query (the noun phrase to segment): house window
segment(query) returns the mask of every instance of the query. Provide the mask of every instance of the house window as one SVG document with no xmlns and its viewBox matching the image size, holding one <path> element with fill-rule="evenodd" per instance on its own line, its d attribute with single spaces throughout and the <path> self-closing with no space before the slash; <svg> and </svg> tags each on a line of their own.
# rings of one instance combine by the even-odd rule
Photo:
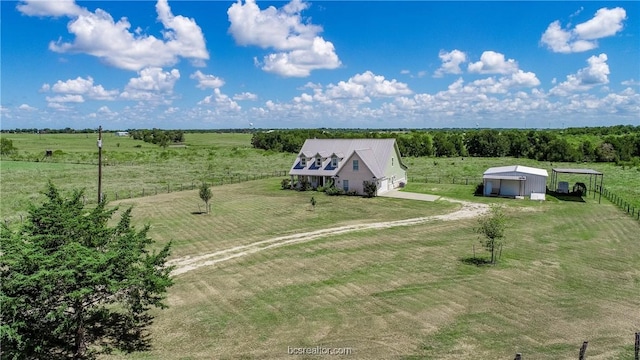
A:
<svg viewBox="0 0 640 360">
<path fill-rule="evenodd" d="M 358 171 L 359 169 L 359 161 L 357 160 L 353 160 L 353 171 Z"/>
<path fill-rule="evenodd" d="M 306 165 L 306 157 L 301 157 L 301 162 L 300 160 L 301 166 L 305 167 Z"/>
<path fill-rule="evenodd" d="M 331 165 L 333 167 L 337 167 L 338 160 L 336 156 L 334 156 L 333 158 L 332 156 Z"/>
<path fill-rule="evenodd" d="M 322 160 L 319 156 L 317 159 L 316 157 L 316 166 L 318 167 L 322 166 Z"/>
<path fill-rule="evenodd" d="M 342 182 L 343 186 L 343 190 L 345 191 L 349 191 L 349 181 L 347 180 L 343 180 Z"/>
</svg>

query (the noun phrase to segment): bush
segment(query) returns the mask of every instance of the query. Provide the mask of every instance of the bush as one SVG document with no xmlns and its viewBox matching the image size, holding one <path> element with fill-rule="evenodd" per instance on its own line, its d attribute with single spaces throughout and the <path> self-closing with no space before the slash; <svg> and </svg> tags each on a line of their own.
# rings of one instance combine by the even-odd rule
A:
<svg viewBox="0 0 640 360">
<path fill-rule="evenodd" d="M 357 196 L 359 195 L 357 191 L 355 190 L 351 190 L 347 192 L 346 191 L 346 195 L 351 196 Z"/>
<path fill-rule="evenodd" d="M 3 138 L 0 139 L 0 155 L 8 155 L 15 152 L 17 150 L 14 146 L 12 140 L 3 137 Z"/>
<path fill-rule="evenodd" d="M 363 185 L 363 190 L 365 194 L 365 197 L 371 198 L 376 196 L 377 190 L 377 186 L 375 182 L 373 182 L 365 181 Z"/>
<path fill-rule="evenodd" d="M 281 184 L 281 189 L 286 190 L 292 189 L 291 188 L 291 180 L 287 178 L 286 179 L 282 179 Z"/>
<path fill-rule="evenodd" d="M 344 194 L 344 192 L 342 189 L 335 187 L 330 187 L 325 189 L 325 193 L 330 196 L 335 196 Z"/>
<path fill-rule="evenodd" d="M 478 185 L 477 183 L 474 193 L 474 195 L 478 196 L 482 196 L 484 193 L 484 187 L 483 183 L 479 183 Z"/>
<path fill-rule="evenodd" d="M 307 178 L 304 178 L 298 182 L 297 186 L 297 190 L 300 191 L 305 191 L 309 190 L 311 186 L 310 182 L 305 179 Z"/>
</svg>

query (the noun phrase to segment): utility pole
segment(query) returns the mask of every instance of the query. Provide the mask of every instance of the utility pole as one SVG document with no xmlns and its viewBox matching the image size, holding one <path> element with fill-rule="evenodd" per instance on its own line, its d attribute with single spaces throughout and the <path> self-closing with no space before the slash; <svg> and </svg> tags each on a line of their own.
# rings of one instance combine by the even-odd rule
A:
<svg viewBox="0 0 640 360">
<path fill-rule="evenodd" d="M 102 128 L 100 125 L 98 130 L 99 134 L 97 143 L 98 149 L 98 202 L 99 204 L 102 200 Z"/>
</svg>

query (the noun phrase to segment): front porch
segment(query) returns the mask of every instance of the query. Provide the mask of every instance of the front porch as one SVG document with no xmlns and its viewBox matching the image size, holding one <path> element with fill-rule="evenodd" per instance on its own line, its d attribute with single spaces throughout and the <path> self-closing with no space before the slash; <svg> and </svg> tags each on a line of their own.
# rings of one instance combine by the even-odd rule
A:
<svg viewBox="0 0 640 360">
<path fill-rule="evenodd" d="M 330 176 L 303 175 L 290 175 L 291 183 L 294 188 L 298 188 L 302 183 L 306 181 L 312 189 L 316 189 L 319 187 L 330 186 L 328 185 L 334 184 L 334 179 Z"/>
</svg>

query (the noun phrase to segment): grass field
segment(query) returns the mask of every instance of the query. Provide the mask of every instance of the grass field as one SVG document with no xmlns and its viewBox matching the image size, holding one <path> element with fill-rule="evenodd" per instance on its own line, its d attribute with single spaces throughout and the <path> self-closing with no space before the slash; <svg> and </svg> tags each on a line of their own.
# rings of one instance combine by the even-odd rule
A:
<svg viewBox="0 0 640 360">
<path fill-rule="evenodd" d="M 251 148 L 249 134 L 186 133 L 184 146 L 163 148 L 136 140 L 105 134 L 103 144 L 104 165 L 103 172 L 103 191 L 109 199 L 147 195 L 190 188 L 202 181 L 218 184 L 222 182 L 237 182 L 251 176 L 289 171 L 294 154 L 267 152 Z M 18 214 L 24 214 L 28 204 L 39 198 L 39 192 L 43 190 L 49 179 L 63 190 L 84 189 L 89 200 L 97 199 L 97 134 L 1 134 L 12 141 L 19 152 L 0 161 L 0 190 L 2 197 L 0 208 L 0 218 L 16 219 Z M 448 182 L 452 179 L 478 181 L 487 167 L 517 164 L 546 168 L 550 173 L 551 167 L 590 167 L 605 173 L 604 182 L 605 187 L 640 209 L 640 168 L 623 168 L 612 164 L 594 163 L 584 164 L 539 162 L 527 159 L 494 158 L 407 158 L 403 160 L 409 167 L 409 177 L 411 181 Z M 578 181 L 589 183 L 589 176 L 574 176 L 562 175 L 560 180 L 568 181 L 571 185 Z M 53 157 L 45 158 L 43 152 L 48 149 L 53 151 Z"/>
<path fill-rule="evenodd" d="M 352 358 L 489 359 L 512 358 L 515 352 L 522 352 L 525 358 L 546 359 L 574 358 L 583 340 L 589 340 L 589 359 L 629 359 L 633 350 L 633 335 L 640 323 L 640 243 L 637 237 L 640 224 L 623 215 L 612 205 L 588 200 L 584 203 L 553 201 L 543 203 L 471 197 L 472 186 L 425 184 L 414 184 L 414 190 L 435 192 L 445 196 L 496 202 L 508 207 L 509 227 L 500 265 L 493 267 L 477 267 L 461 260 L 472 256 L 474 244 L 479 255 L 478 237 L 473 231 L 475 220 L 452 221 L 338 235 L 264 251 L 179 275 L 169 294 L 170 309 L 159 312 L 153 330 L 153 349 L 149 352 L 105 357 L 143 359 L 189 359 L 288 358 L 287 347 L 309 347 L 352 348 Z M 405 218 L 454 211 L 458 206 L 442 201 L 433 203 L 383 198 L 369 199 L 319 196 L 316 211 L 308 210 L 308 193 L 277 190 L 276 179 L 215 187 L 213 215 L 191 215 L 196 206 L 193 193 L 185 192 L 124 201 L 135 206 L 134 218 L 141 223 L 152 222 L 151 236 L 163 242 L 176 239 L 173 257 L 220 250 L 280 234 L 382 219 Z"/>
<path fill-rule="evenodd" d="M 474 232 L 475 219 L 424 222 L 416 225 L 349 232 L 256 251 L 177 275 L 168 297 L 169 309 L 158 311 L 152 330 L 152 349 L 147 352 L 108 355 L 103 359 L 242 359 L 291 358 L 286 349 L 304 347 L 351 348 L 352 354 L 343 358 L 374 359 L 506 359 L 521 351 L 525 359 L 554 359 L 575 358 L 583 341 L 589 340 L 588 359 L 629 359 L 633 351 L 633 333 L 640 330 L 640 225 L 607 201 L 568 202 L 550 197 L 544 203 L 472 196 L 474 185 L 415 181 L 424 177 L 479 178 L 486 167 L 517 163 L 545 168 L 586 166 L 605 171 L 605 186 L 637 202 L 640 180 L 637 169 L 623 169 L 607 164 L 544 164 L 521 159 L 435 158 L 409 158 L 409 191 L 435 194 L 450 198 L 505 206 L 509 219 L 506 243 L 498 266 L 476 266 L 467 261 L 475 253 L 485 255 Z M 431 216 L 459 211 L 460 204 L 446 201 L 426 202 L 387 198 L 331 197 L 318 193 L 279 190 L 279 177 L 213 187 L 212 215 L 199 214 L 201 202 L 195 189 L 111 202 L 124 208 L 133 204 L 135 224 L 151 224 L 150 236 L 160 244 L 173 241 L 172 260 L 220 252 L 274 238 L 330 228 Z M 292 155 L 266 152 L 250 148 L 248 134 L 186 134 L 186 147 L 162 148 L 129 139 L 105 138 L 105 154 L 110 165 L 104 167 L 104 191 L 137 192 L 143 187 L 154 188 L 248 174 L 286 170 L 291 166 Z M 10 135 L 19 151 L 15 158 L 32 161 L 1 161 L 0 166 L 1 217 L 23 215 L 28 203 L 41 199 L 37 194 L 50 179 L 64 191 L 86 187 L 88 197 L 96 192 L 95 137 L 80 135 Z M 54 158 L 35 161 L 46 149 L 54 150 Z M 314 211 L 308 203 L 312 195 L 318 200 Z"/>
</svg>

